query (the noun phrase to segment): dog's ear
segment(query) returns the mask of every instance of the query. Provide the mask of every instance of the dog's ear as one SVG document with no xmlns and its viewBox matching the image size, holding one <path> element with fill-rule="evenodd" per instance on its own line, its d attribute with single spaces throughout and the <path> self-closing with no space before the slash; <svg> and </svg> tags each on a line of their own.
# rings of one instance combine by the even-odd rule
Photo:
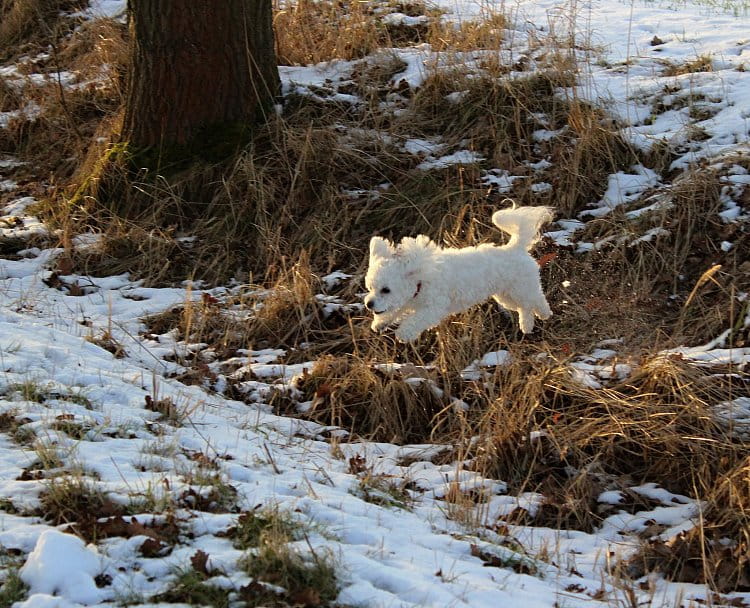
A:
<svg viewBox="0 0 750 608">
<path fill-rule="evenodd" d="M 381 237 L 376 236 L 371 238 L 370 243 L 370 257 L 388 257 L 393 254 L 395 250 L 392 244 L 387 240 Z"/>
</svg>

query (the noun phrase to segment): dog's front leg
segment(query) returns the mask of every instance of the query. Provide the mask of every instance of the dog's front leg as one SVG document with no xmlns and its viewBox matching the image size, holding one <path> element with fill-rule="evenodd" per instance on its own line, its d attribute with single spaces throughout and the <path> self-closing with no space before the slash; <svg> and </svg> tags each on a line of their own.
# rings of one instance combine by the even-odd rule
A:
<svg viewBox="0 0 750 608">
<path fill-rule="evenodd" d="M 431 310 L 427 311 L 421 311 L 404 319 L 396 330 L 395 335 L 401 342 L 411 342 L 417 339 L 422 332 L 438 325 L 445 315 L 442 310 Z"/>
<path fill-rule="evenodd" d="M 396 316 L 396 311 L 390 311 L 374 315 L 371 325 L 371 329 L 375 332 L 380 332 L 383 330 L 395 320 Z"/>
</svg>

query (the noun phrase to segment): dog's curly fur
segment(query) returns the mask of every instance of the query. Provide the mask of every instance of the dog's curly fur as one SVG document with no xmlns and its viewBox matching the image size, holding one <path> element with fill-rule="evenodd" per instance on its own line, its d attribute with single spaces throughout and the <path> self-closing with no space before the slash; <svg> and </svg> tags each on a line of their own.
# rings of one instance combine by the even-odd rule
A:
<svg viewBox="0 0 750 608">
<path fill-rule="evenodd" d="M 368 293 L 365 299 L 365 306 L 375 313 L 371 328 L 376 332 L 392 325 L 398 325 L 395 332 L 397 338 L 405 342 L 413 341 L 424 331 L 437 325 L 449 315 L 461 312 L 492 297 L 501 307 L 518 312 L 520 328 L 526 334 L 534 330 L 534 317 L 547 320 L 552 313 L 542 289 L 538 264 L 528 252 L 537 239 L 540 227 L 552 218 L 552 210 L 547 207 L 519 207 L 495 212 L 491 220 L 499 228 L 510 235 L 510 241 L 504 246 L 484 245 L 462 248 L 441 248 L 424 235 L 404 238 L 397 246 L 380 237 L 373 237 L 370 242 L 369 268 L 365 280 Z"/>
</svg>

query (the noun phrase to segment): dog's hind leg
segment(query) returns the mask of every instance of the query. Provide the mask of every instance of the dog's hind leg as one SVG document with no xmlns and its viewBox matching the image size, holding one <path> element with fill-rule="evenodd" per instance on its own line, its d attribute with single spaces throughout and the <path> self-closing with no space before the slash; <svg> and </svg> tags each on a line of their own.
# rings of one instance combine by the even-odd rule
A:
<svg viewBox="0 0 750 608">
<path fill-rule="evenodd" d="M 540 319 L 545 320 L 552 316 L 552 311 L 548 303 L 543 296 L 540 300 L 535 303 L 533 310 L 533 314 Z"/>
<path fill-rule="evenodd" d="M 533 311 L 518 307 L 517 311 L 519 316 L 519 323 L 521 330 L 524 334 L 528 334 L 532 332 L 534 328 L 534 316 Z"/>
<path fill-rule="evenodd" d="M 491 297 L 500 305 L 500 307 L 509 311 L 516 311 L 519 316 L 519 324 L 523 334 L 532 333 L 534 325 L 534 310 L 533 306 L 527 304 L 525 308 L 514 299 L 505 294 L 495 294 Z"/>
<path fill-rule="evenodd" d="M 549 306 L 549 302 L 547 302 L 547 298 L 544 297 L 544 294 L 540 288 L 538 296 L 534 300 L 534 301 L 531 305 L 532 310 L 536 316 L 543 320 L 548 319 L 552 316 L 552 310 Z"/>
</svg>

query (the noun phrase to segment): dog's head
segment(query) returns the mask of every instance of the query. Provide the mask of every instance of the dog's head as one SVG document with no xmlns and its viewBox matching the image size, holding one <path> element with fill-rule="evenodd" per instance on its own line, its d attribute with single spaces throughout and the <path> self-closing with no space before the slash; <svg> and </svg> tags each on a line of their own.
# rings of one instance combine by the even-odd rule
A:
<svg viewBox="0 0 750 608">
<path fill-rule="evenodd" d="M 405 238 L 397 247 L 387 240 L 380 237 L 371 237 L 369 265 L 365 279 L 365 283 L 368 293 L 364 300 L 365 306 L 376 314 L 382 314 L 395 311 L 403 308 L 420 293 L 425 257 L 436 246 L 425 235 L 415 238 Z"/>
</svg>

